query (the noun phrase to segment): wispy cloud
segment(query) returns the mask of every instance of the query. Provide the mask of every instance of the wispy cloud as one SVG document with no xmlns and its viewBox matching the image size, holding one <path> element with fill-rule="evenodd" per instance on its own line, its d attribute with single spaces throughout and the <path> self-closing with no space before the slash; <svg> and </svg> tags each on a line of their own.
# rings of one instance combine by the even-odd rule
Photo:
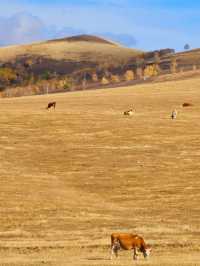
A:
<svg viewBox="0 0 200 266">
<path fill-rule="evenodd" d="M 45 38 L 46 30 L 45 26 L 41 19 L 37 17 L 27 13 L 18 13 L 8 18 L 6 18 L 0 17 L 0 45 L 4 45 L 15 44 L 25 43 L 38 40 L 43 39 Z"/>
<path fill-rule="evenodd" d="M 115 34 L 111 32 L 91 32 L 84 29 L 69 27 L 65 27 L 59 28 L 55 25 L 47 26 L 40 18 L 29 13 L 21 12 L 7 18 L 0 17 L 0 46 L 12 45 L 13 44 L 23 44 L 50 39 L 61 38 L 74 35 L 83 34 L 88 34 L 99 35 L 110 40 L 118 42 L 124 45 L 132 47 L 136 45 L 136 41 L 134 37 L 128 34 Z"/>
</svg>

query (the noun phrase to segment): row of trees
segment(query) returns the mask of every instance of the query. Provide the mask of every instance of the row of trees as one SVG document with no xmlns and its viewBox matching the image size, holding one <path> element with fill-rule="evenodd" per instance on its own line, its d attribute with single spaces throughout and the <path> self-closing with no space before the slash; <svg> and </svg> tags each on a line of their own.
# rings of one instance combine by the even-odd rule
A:
<svg viewBox="0 0 200 266">
<path fill-rule="evenodd" d="M 3 68 L 0 68 L 0 88 L 3 96 L 16 96 L 36 94 L 41 94 L 48 93 L 56 91 L 66 91 L 80 89 L 84 89 L 93 84 L 94 85 L 96 84 L 107 85 L 111 83 L 117 83 L 125 81 L 131 81 L 142 77 L 143 75 L 147 77 L 156 76 L 158 72 L 155 65 L 148 65 L 144 70 L 139 67 L 137 70 L 127 69 L 124 73 L 114 74 L 110 71 L 106 70 L 100 73 L 101 74 L 97 73 L 92 69 L 78 73 L 66 76 L 58 76 L 52 77 L 51 73 L 45 71 L 41 74 L 39 78 L 32 74 L 25 80 L 20 80 L 19 75 L 16 70 L 7 67 Z"/>
</svg>

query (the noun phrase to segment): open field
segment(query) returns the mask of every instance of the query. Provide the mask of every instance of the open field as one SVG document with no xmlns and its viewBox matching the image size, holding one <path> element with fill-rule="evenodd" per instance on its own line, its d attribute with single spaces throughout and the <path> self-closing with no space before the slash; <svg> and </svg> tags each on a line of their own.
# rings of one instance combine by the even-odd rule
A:
<svg viewBox="0 0 200 266">
<path fill-rule="evenodd" d="M 167 266 L 195 266 L 200 265 L 200 213 L 199 209 L 200 195 L 199 189 L 200 185 L 200 143 L 199 139 L 200 125 L 200 79 L 196 79 L 143 85 L 123 88 L 79 92 L 53 95 L 4 99 L 0 99 L 0 146 L 1 150 L 0 173 L 1 182 L 0 191 L 0 265 L 52 265 L 103 266 L 112 265 L 123 266 L 134 265 L 131 252 L 121 252 L 118 260 L 109 261 L 110 234 L 115 231 L 140 233 L 153 248 L 152 256 L 146 262 L 141 256 L 136 265 Z M 136 107 L 136 114 L 132 117 L 123 117 L 123 111 L 132 107 Z M 45 106 L 51 100 L 57 100 L 57 109 L 46 111 Z M 169 119 L 171 112 L 175 107 L 179 112 L 176 120 Z M 187 108 L 180 107 L 183 102 L 191 102 L 195 106 Z"/>
</svg>

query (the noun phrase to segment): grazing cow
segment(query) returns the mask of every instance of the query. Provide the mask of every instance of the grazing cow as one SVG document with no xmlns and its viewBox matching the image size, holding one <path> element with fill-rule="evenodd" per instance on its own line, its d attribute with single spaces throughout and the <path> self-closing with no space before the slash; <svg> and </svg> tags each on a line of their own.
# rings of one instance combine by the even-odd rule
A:
<svg viewBox="0 0 200 266">
<path fill-rule="evenodd" d="M 124 111 L 124 115 L 128 116 L 132 116 L 134 111 L 132 110 L 134 109 L 129 109 L 131 110 Z"/>
<path fill-rule="evenodd" d="M 133 250 L 133 259 L 136 260 L 137 260 L 138 255 L 138 251 L 142 252 L 144 257 L 145 258 L 146 258 L 150 255 L 151 249 L 150 247 L 145 244 L 144 239 L 140 236 L 128 233 L 115 233 L 111 234 L 111 260 L 114 253 L 117 258 L 118 254 L 118 250 L 122 249 L 125 250 Z"/>
<path fill-rule="evenodd" d="M 54 108 L 55 111 L 56 106 L 56 102 L 49 102 L 46 108 L 47 110 L 51 108 L 51 107 Z"/>
<path fill-rule="evenodd" d="M 172 111 L 171 117 L 172 119 L 176 119 L 177 117 L 177 115 L 178 113 L 176 109 Z"/>
<path fill-rule="evenodd" d="M 182 104 L 182 107 L 188 107 L 193 106 L 193 104 L 185 102 L 185 103 Z"/>
</svg>

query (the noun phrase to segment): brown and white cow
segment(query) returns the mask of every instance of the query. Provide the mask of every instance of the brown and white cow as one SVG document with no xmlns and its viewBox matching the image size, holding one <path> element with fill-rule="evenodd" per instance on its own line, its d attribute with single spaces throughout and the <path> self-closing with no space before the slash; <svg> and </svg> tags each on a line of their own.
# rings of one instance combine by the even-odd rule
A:
<svg viewBox="0 0 200 266">
<path fill-rule="evenodd" d="M 56 102 L 49 102 L 46 108 L 47 110 L 51 108 L 51 107 L 54 108 L 55 111 L 56 106 Z"/>
<path fill-rule="evenodd" d="M 178 112 L 176 111 L 178 110 L 174 109 L 171 114 L 171 118 L 174 119 L 178 118 L 177 117 Z"/>
<path fill-rule="evenodd" d="M 142 252 L 144 257 L 145 258 L 146 258 L 150 255 L 151 249 L 145 242 L 143 238 L 141 236 L 129 233 L 112 233 L 111 236 L 111 260 L 114 253 L 116 257 L 118 256 L 118 252 L 120 249 L 127 250 L 133 250 L 133 259 L 136 260 L 137 260 L 138 255 L 138 251 Z"/>
<path fill-rule="evenodd" d="M 129 109 L 131 110 L 124 111 L 124 115 L 128 116 L 132 116 L 134 112 L 134 110 L 133 109 Z"/>
</svg>

